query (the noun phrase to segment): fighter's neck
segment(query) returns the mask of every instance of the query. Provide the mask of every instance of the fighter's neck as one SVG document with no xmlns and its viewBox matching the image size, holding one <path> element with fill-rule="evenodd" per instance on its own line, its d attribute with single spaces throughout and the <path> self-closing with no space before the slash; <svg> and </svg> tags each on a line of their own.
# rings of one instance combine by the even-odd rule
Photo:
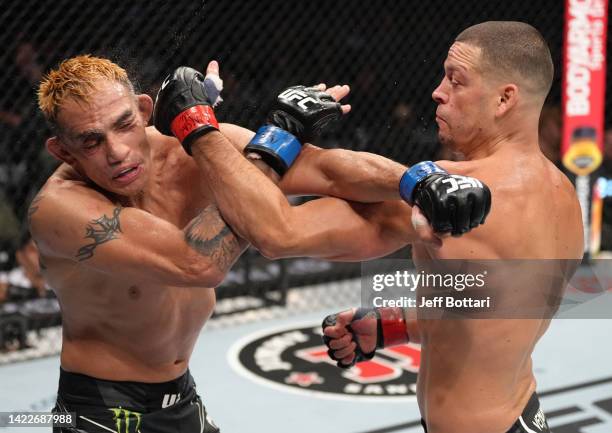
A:
<svg viewBox="0 0 612 433">
<path fill-rule="evenodd" d="M 511 153 L 518 153 L 540 152 L 537 130 L 535 128 L 535 133 L 527 130 L 516 130 L 496 134 L 488 137 L 483 137 L 472 141 L 462 152 L 466 160 L 477 160 L 487 158 L 496 155 Z"/>
</svg>

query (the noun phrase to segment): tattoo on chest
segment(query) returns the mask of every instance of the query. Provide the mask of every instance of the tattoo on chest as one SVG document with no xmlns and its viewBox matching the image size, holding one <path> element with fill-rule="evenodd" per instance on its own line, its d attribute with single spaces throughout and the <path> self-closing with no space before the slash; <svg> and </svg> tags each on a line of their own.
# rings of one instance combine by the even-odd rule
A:
<svg viewBox="0 0 612 433">
<path fill-rule="evenodd" d="M 227 271 L 231 266 L 246 246 L 246 242 L 236 236 L 230 229 L 225 222 L 215 206 L 211 205 L 205 209 L 189 223 L 185 230 L 185 240 L 192 248 L 201 254 L 210 258 L 222 271 Z"/>
<path fill-rule="evenodd" d="M 27 217 L 28 225 L 31 226 L 32 216 L 35 214 L 39 207 L 39 204 L 43 197 L 43 195 L 39 194 L 37 194 L 32 201 L 28 209 Z"/>
<path fill-rule="evenodd" d="M 122 209 L 121 205 L 113 210 L 113 214 L 110 218 L 104 215 L 98 219 L 90 221 L 86 228 L 85 239 L 92 239 L 92 242 L 80 248 L 75 256 L 79 261 L 83 261 L 93 257 L 95 248 L 99 245 L 118 238 L 118 233 L 121 233 L 119 215 Z"/>
</svg>

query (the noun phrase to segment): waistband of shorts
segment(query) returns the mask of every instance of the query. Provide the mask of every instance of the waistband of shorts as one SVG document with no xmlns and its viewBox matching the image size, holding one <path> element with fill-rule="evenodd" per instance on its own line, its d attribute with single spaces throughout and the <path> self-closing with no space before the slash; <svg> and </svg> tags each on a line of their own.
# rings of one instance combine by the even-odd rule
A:
<svg viewBox="0 0 612 433">
<path fill-rule="evenodd" d="M 116 407 L 127 408 L 137 411 L 149 412 L 171 406 L 185 398 L 191 398 L 195 393 L 195 383 L 188 369 L 183 375 L 171 381 L 159 383 L 146 383 L 130 381 L 115 381 L 95 378 L 84 374 L 69 372 L 60 368 L 60 373 L 58 394 L 65 402 L 74 405 L 101 406 L 111 408 Z"/>
<path fill-rule="evenodd" d="M 539 398 L 535 391 L 531 396 L 526 405 L 521 415 L 524 418 L 530 419 L 534 417 L 540 409 L 540 405 Z"/>
<path fill-rule="evenodd" d="M 544 412 L 541 410 L 539 398 L 536 392 L 534 392 L 527 403 L 521 415 L 514 425 L 510 432 L 538 432 L 547 433 L 550 431 L 548 425 Z"/>
<path fill-rule="evenodd" d="M 528 421 L 533 423 L 539 412 L 541 414 L 542 420 L 541 420 L 544 424 L 540 430 L 542 432 L 548 432 L 548 426 L 544 415 L 540 410 L 540 406 L 539 397 L 535 391 L 531 396 L 526 405 L 520 417 L 510 429 L 507 433 L 521 432 L 525 431 L 523 426 L 520 422 L 521 417 L 524 421 Z M 423 428 L 425 433 L 427 433 L 427 425 L 424 419 L 421 417 L 421 424 Z"/>
</svg>

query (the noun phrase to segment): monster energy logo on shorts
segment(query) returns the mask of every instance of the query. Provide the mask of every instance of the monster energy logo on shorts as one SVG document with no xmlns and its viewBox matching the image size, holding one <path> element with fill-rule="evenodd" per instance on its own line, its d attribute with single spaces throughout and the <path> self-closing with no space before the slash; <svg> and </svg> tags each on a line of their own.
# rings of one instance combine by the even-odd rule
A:
<svg viewBox="0 0 612 433">
<path fill-rule="evenodd" d="M 142 414 L 137 412 L 131 411 L 121 408 L 109 408 L 113 413 L 113 419 L 116 424 L 117 429 L 117 433 L 140 433 L 141 416 Z M 133 426 L 133 430 L 130 430 L 130 426 Z"/>
</svg>

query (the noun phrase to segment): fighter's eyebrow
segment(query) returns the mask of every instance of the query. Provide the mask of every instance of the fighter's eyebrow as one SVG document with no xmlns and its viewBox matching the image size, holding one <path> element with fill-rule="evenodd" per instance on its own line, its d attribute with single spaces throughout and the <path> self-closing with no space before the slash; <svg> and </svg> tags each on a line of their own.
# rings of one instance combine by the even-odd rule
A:
<svg viewBox="0 0 612 433">
<path fill-rule="evenodd" d="M 117 127 L 123 125 L 128 119 L 132 117 L 133 113 L 132 109 L 130 108 L 129 108 L 121 114 L 115 121 L 113 124 L 113 127 Z"/>
<path fill-rule="evenodd" d="M 93 138 L 93 139 L 97 138 L 102 137 L 104 136 L 104 132 L 100 130 L 93 129 L 91 130 L 83 131 L 83 132 L 76 135 L 75 139 L 79 141 L 86 141 L 89 139 Z"/>
<path fill-rule="evenodd" d="M 458 64 L 451 63 L 447 61 L 448 62 L 444 62 L 444 69 L 451 72 L 465 72 L 468 70 L 465 66 Z"/>
<path fill-rule="evenodd" d="M 88 139 L 94 138 L 95 139 L 104 136 L 104 131 L 97 129 L 91 129 L 82 132 L 76 135 L 74 139 L 81 141 L 85 141 Z M 131 108 L 129 108 L 122 113 L 113 123 L 113 128 L 121 127 L 127 120 L 133 116 L 133 112 Z"/>
</svg>

